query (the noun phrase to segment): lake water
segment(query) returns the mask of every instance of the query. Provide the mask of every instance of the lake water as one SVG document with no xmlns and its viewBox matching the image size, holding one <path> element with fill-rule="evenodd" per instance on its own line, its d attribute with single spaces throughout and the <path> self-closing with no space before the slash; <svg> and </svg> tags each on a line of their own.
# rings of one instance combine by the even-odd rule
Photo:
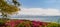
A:
<svg viewBox="0 0 60 27">
<path fill-rule="evenodd" d="M 12 18 L 13 19 L 20 19 L 31 20 L 38 21 L 49 22 L 58 22 L 59 19 L 60 21 L 60 16 L 17 16 Z"/>
<path fill-rule="evenodd" d="M 19 16 L 12 16 L 11 19 L 19 19 L 30 20 L 38 21 L 49 22 L 58 22 L 59 21 L 60 23 L 59 19 L 60 21 L 60 16 L 38 16 L 26 15 L 21 15 Z"/>
<path fill-rule="evenodd" d="M 57 22 L 59 18 L 10 18 L 13 19 L 23 19 L 30 20 L 41 21 L 53 22 Z"/>
</svg>

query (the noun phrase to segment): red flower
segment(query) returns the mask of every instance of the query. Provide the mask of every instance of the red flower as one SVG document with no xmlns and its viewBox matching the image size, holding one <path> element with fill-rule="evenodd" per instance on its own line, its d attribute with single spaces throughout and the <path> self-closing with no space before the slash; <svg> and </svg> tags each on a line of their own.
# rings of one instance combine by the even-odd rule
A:
<svg viewBox="0 0 60 27">
<path fill-rule="evenodd" d="M 30 26 L 30 22 L 31 22 L 33 27 L 43 26 L 41 25 L 47 26 L 47 23 L 46 22 L 34 21 L 26 21 L 26 22 L 23 20 L 9 20 L 11 21 L 7 21 L 6 24 L 7 25 L 12 27 L 16 27 L 15 26 L 20 24 L 23 23 L 25 24 L 25 26 Z M 26 23 L 24 23 L 24 22 L 25 22 Z"/>
</svg>

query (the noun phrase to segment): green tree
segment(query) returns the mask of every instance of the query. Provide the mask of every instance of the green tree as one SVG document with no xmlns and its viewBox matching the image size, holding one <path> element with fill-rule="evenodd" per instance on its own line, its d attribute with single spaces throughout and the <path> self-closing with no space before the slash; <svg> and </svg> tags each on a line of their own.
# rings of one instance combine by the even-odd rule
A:
<svg viewBox="0 0 60 27">
<path fill-rule="evenodd" d="M 20 6 L 19 2 L 16 1 L 18 0 L 12 0 L 12 2 L 13 2 L 15 6 Z"/>
<path fill-rule="evenodd" d="M 11 1 L 14 3 L 14 5 L 11 4 L 10 6 L 5 0 L 0 0 L 0 13 L 2 14 L 1 16 L 4 16 L 2 18 L 5 18 L 5 17 L 7 18 L 8 17 L 8 15 L 11 15 L 19 11 L 20 9 L 16 5 L 19 5 L 17 3 L 18 3 L 17 0 L 16 0 L 17 3 L 15 3 L 13 2 L 14 0 Z M 16 4 L 16 5 L 15 4 Z M 20 5 L 20 4 L 19 4 Z"/>
</svg>

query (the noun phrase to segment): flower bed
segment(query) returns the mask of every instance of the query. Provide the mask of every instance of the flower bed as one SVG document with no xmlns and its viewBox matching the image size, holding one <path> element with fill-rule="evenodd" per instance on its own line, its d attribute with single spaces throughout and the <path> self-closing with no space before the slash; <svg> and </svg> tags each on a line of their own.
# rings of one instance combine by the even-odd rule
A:
<svg viewBox="0 0 60 27">
<path fill-rule="evenodd" d="M 58 27 L 59 26 L 60 27 L 60 25 L 59 25 L 55 23 L 51 23 L 45 22 L 35 21 L 23 20 L 16 20 L 12 19 L 14 20 L 5 20 L 7 21 L 0 20 L 0 27 Z"/>
</svg>

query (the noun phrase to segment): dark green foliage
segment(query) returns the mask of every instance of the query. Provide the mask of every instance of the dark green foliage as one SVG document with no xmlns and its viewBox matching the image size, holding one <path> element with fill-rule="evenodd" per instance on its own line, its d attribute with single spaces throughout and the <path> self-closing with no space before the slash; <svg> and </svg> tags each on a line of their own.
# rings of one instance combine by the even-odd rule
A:
<svg viewBox="0 0 60 27">
<path fill-rule="evenodd" d="M 13 5 L 17 5 L 20 6 L 19 2 L 16 1 L 18 0 L 13 0 L 11 1 L 15 4 Z"/>
<path fill-rule="evenodd" d="M 5 18 L 6 16 L 6 19 L 9 15 L 10 13 L 10 15 L 13 14 L 18 13 L 16 12 L 20 11 L 18 7 L 14 5 L 11 4 L 10 6 L 5 0 L 0 0 L 0 12 L 2 15 L 0 16 L 4 16 L 1 18 Z M 15 4 L 16 4 L 18 3 L 12 2 Z M 17 2 L 17 1 L 16 0 L 16 2 Z"/>
</svg>

